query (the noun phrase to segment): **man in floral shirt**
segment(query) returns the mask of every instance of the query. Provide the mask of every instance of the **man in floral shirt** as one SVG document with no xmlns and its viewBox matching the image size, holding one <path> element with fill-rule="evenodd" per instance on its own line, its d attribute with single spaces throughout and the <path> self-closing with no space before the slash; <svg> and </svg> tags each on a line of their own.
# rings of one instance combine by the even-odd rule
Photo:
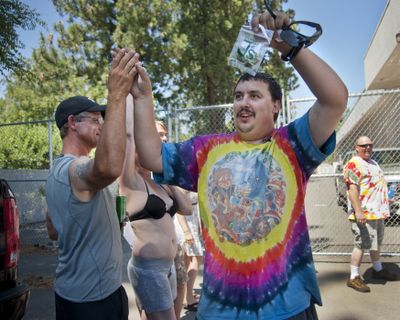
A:
<svg viewBox="0 0 400 320">
<path fill-rule="evenodd" d="M 384 224 L 383 220 L 390 217 L 387 185 L 383 175 L 383 172 L 375 160 L 371 159 L 372 154 L 373 142 L 367 136 L 362 136 L 357 139 L 355 149 L 357 154 L 344 166 L 344 178 L 347 185 L 348 193 L 348 200 L 349 216 L 348 218 L 351 222 L 352 231 L 355 236 L 355 244 L 351 258 L 351 274 L 350 278 L 347 282 L 347 286 L 361 292 L 370 292 L 370 287 L 368 287 L 360 276 L 359 271 L 360 265 L 362 261 L 364 250 L 370 250 L 370 254 L 373 265 L 373 270 L 372 277 L 378 279 L 392 281 L 396 279 L 395 275 L 382 268 L 380 260 L 380 249 L 384 234 Z"/>
</svg>

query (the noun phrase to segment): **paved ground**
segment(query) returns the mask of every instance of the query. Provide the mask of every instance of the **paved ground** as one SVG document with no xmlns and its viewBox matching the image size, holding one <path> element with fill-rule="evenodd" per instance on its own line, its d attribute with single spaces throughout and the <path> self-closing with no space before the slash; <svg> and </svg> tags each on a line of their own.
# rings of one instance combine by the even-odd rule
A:
<svg viewBox="0 0 400 320">
<path fill-rule="evenodd" d="M 22 248 L 19 271 L 19 279 L 27 283 L 31 289 L 31 295 L 26 314 L 25 313 L 24 320 L 46 320 L 55 319 L 54 295 L 53 286 L 54 275 L 57 263 L 57 255 L 56 250 L 45 247 L 32 246 Z M 127 275 L 126 270 L 124 270 L 123 277 L 123 283 L 129 298 L 130 320 L 135 320 L 140 318 L 134 300 L 134 294 Z M 195 313 L 183 309 L 181 316 L 181 320 L 195 320 Z M 124 244 L 124 260 L 126 266 L 131 253 L 128 246 Z M 201 280 L 200 275 L 195 283 L 196 291 L 199 291 Z"/>
<path fill-rule="evenodd" d="M 362 265 L 363 276 L 372 288 L 371 293 L 359 293 L 345 286 L 349 272 L 348 257 L 343 258 L 337 263 L 338 257 L 324 258 L 316 256 L 315 258 L 324 306 L 317 308 L 320 320 L 375 320 L 400 319 L 400 309 L 399 297 L 400 291 L 400 257 L 383 259 L 384 266 L 397 274 L 399 281 L 392 282 L 378 281 L 371 279 L 371 271 L 370 264 L 366 263 Z M 34 248 L 23 248 L 19 273 L 20 279 L 26 281 L 31 287 L 31 296 L 29 304 L 24 320 L 46 320 L 55 318 L 52 284 L 57 260 L 56 252 L 45 248 L 32 247 Z M 126 272 L 124 272 L 124 284 L 130 299 L 130 320 L 140 319 L 133 301 L 133 293 Z M 183 311 L 180 319 L 189 320 L 195 319 L 195 313 Z M 126 246 L 124 259 L 127 263 L 130 254 L 129 250 Z M 196 285 L 199 289 L 201 282 L 201 276 L 199 276 Z M 364 261 L 368 261 L 370 257 L 366 257 Z"/>
<path fill-rule="evenodd" d="M 383 258 L 384 267 L 395 273 L 399 280 L 394 282 L 379 281 L 371 278 L 371 263 L 364 263 L 362 266 L 362 273 L 365 280 L 371 288 L 371 293 L 360 293 L 347 287 L 346 284 L 349 274 L 349 264 L 347 263 L 348 257 L 341 262 L 332 262 L 327 259 L 323 260 L 317 257 L 316 264 L 323 302 L 323 306 L 317 308 L 320 320 L 377 320 L 400 319 L 400 306 L 398 298 L 400 291 L 400 258 Z M 365 257 L 365 261 L 369 261 L 369 257 Z"/>
</svg>

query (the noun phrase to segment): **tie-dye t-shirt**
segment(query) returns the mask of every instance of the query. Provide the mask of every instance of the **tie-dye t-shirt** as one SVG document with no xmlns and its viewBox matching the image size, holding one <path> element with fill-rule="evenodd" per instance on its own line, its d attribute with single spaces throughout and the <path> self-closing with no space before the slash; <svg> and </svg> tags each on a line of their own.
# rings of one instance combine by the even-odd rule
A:
<svg viewBox="0 0 400 320">
<path fill-rule="evenodd" d="M 367 220 L 373 220 L 385 218 L 389 216 L 389 206 L 387 185 L 382 170 L 374 160 L 367 161 L 358 156 L 355 156 L 349 160 L 343 169 L 344 179 L 347 184 L 353 184 L 358 186 L 360 196 L 361 208 L 366 217 Z M 355 220 L 354 214 L 354 210 L 349 200 L 348 199 L 349 220 Z"/>
<path fill-rule="evenodd" d="M 162 144 L 163 173 L 154 177 L 167 183 L 175 184 L 198 193 L 203 236 L 205 244 L 205 254 L 202 293 L 197 314 L 197 319 L 286 319 L 303 311 L 312 303 L 322 304 L 313 262 L 304 207 L 304 198 L 308 179 L 312 172 L 334 149 L 335 139 L 334 133 L 320 150 L 314 145 L 309 132 L 308 114 L 287 126 L 276 130 L 270 140 L 256 145 L 241 141 L 236 133 L 198 136 L 181 143 Z"/>
</svg>

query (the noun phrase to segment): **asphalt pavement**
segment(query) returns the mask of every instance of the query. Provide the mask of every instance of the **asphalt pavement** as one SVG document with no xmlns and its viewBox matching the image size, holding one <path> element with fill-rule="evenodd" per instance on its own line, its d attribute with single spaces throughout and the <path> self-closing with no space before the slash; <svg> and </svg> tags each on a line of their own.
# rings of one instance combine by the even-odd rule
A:
<svg viewBox="0 0 400 320">
<path fill-rule="evenodd" d="M 400 319 L 400 306 L 399 302 L 400 286 L 400 257 L 384 257 L 382 260 L 384 267 L 397 274 L 398 280 L 393 282 L 379 281 L 371 278 L 371 265 L 367 255 L 361 268 L 362 274 L 371 289 L 371 293 L 360 293 L 345 286 L 349 275 L 349 257 L 331 257 L 315 256 L 316 266 L 324 306 L 316 307 L 320 320 L 377 320 Z M 48 247 L 31 247 L 22 249 L 19 272 L 19 279 L 28 283 L 31 288 L 31 296 L 24 320 L 42 320 L 55 319 L 54 294 L 52 287 L 57 260 L 56 250 Z M 128 294 L 130 303 L 130 320 L 135 320 L 139 317 L 134 301 L 133 292 L 130 285 L 126 271 L 124 269 L 123 284 Z M 182 310 L 181 319 L 188 320 L 195 319 L 195 313 Z M 124 260 L 126 264 L 130 256 L 129 246 L 125 245 L 124 250 Z M 195 287 L 200 288 L 202 279 L 199 273 Z"/>
</svg>

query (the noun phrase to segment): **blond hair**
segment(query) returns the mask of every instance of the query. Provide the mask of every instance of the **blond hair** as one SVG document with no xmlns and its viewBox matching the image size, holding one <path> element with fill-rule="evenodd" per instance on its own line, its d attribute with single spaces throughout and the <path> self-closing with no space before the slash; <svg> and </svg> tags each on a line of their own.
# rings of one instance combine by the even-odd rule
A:
<svg viewBox="0 0 400 320">
<path fill-rule="evenodd" d="M 156 120 L 155 123 L 155 124 L 160 126 L 166 131 L 168 131 L 168 129 L 163 121 Z"/>
</svg>

